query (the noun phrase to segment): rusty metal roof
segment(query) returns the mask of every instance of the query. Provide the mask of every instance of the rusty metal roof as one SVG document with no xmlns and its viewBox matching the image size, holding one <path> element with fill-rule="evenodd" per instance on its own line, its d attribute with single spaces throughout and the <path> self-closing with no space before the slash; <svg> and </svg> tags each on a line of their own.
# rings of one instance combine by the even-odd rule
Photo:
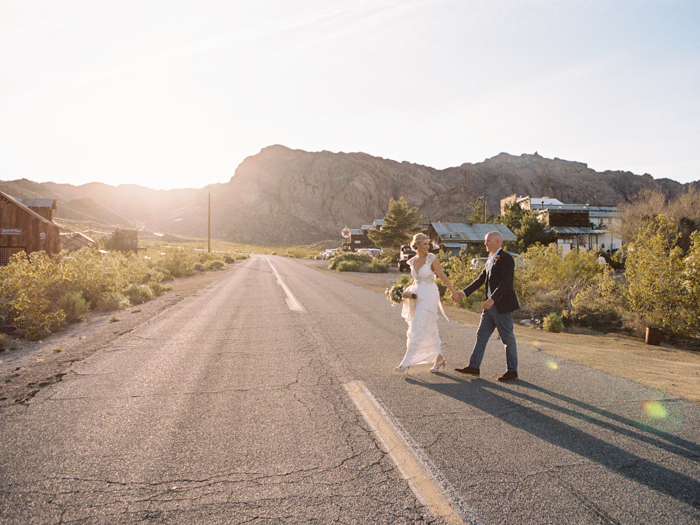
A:
<svg viewBox="0 0 700 525">
<path fill-rule="evenodd" d="M 503 235 L 504 241 L 515 241 L 515 235 L 508 227 L 502 224 L 481 224 L 477 223 L 471 224 L 458 223 L 434 222 L 430 224 L 443 243 L 448 242 L 456 243 L 475 242 L 483 242 L 487 233 L 494 231 L 498 231 Z"/>
</svg>

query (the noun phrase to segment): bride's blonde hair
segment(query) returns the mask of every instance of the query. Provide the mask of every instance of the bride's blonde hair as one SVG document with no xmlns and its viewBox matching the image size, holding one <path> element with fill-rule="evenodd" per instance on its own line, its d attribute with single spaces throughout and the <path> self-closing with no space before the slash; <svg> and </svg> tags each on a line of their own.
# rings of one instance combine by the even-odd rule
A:
<svg viewBox="0 0 700 525">
<path fill-rule="evenodd" d="M 418 233 L 416 234 L 415 234 L 410 244 L 410 245 L 412 249 L 417 251 L 417 246 L 421 241 L 425 239 L 429 239 L 430 238 L 426 235 L 422 233 Z"/>
</svg>

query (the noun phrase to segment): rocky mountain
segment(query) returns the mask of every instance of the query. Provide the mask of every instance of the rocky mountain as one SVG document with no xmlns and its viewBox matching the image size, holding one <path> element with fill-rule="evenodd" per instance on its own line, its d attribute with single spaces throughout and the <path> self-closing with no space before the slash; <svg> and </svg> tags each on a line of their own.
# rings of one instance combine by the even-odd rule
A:
<svg viewBox="0 0 700 525">
<path fill-rule="evenodd" d="M 48 197 L 58 199 L 57 221 L 99 220 L 102 228 L 117 226 L 192 237 L 206 237 L 209 202 L 211 197 L 212 237 L 243 243 L 308 243 L 325 239 L 336 239 L 344 226 L 358 227 L 385 216 L 390 199 L 404 197 L 410 206 L 418 207 L 425 221 L 463 222 L 472 213 L 472 205 L 478 197 L 485 195 L 488 211 L 497 215 L 501 198 L 514 194 L 557 198 L 564 202 L 616 205 L 628 201 L 643 189 L 659 190 L 673 198 L 688 187 L 675 181 L 621 171 L 598 172 L 579 162 L 544 158 L 536 153 L 515 156 L 504 153 L 476 164 L 467 163 L 443 170 L 356 153 L 306 152 L 275 145 L 243 160 L 228 183 L 212 185 L 202 189 L 156 190 L 130 185 L 113 186 L 97 183 L 80 186 L 26 181 L 0 182 L 0 190 L 17 197 Z"/>
</svg>

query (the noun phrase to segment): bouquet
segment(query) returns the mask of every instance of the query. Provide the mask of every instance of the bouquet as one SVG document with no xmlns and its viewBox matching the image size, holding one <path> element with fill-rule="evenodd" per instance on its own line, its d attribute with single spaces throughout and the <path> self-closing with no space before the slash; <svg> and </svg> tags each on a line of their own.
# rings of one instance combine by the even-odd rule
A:
<svg viewBox="0 0 700 525">
<path fill-rule="evenodd" d="M 401 304 L 404 298 L 415 299 L 417 294 L 411 293 L 405 294 L 406 285 L 400 284 L 394 284 L 391 288 L 387 288 L 385 291 L 387 298 L 391 303 L 393 307 L 394 306 Z"/>
<path fill-rule="evenodd" d="M 404 285 L 400 284 L 396 284 L 391 287 L 384 290 L 388 300 L 391 302 L 392 306 L 395 306 L 402 303 L 404 290 Z"/>
</svg>

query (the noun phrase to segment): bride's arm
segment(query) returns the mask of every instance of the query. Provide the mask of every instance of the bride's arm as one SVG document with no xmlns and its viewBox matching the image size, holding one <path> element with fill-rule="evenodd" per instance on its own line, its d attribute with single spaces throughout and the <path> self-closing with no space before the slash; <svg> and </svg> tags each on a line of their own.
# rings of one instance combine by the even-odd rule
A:
<svg viewBox="0 0 700 525">
<path fill-rule="evenodd" d="M 451 294 L 456 294 L 457 292 L 449 279 L 444 272 L 441 266 L 437 257 L 433 261 L 431 267 L 435 273 L 448 288 Z"/>
</svg>

